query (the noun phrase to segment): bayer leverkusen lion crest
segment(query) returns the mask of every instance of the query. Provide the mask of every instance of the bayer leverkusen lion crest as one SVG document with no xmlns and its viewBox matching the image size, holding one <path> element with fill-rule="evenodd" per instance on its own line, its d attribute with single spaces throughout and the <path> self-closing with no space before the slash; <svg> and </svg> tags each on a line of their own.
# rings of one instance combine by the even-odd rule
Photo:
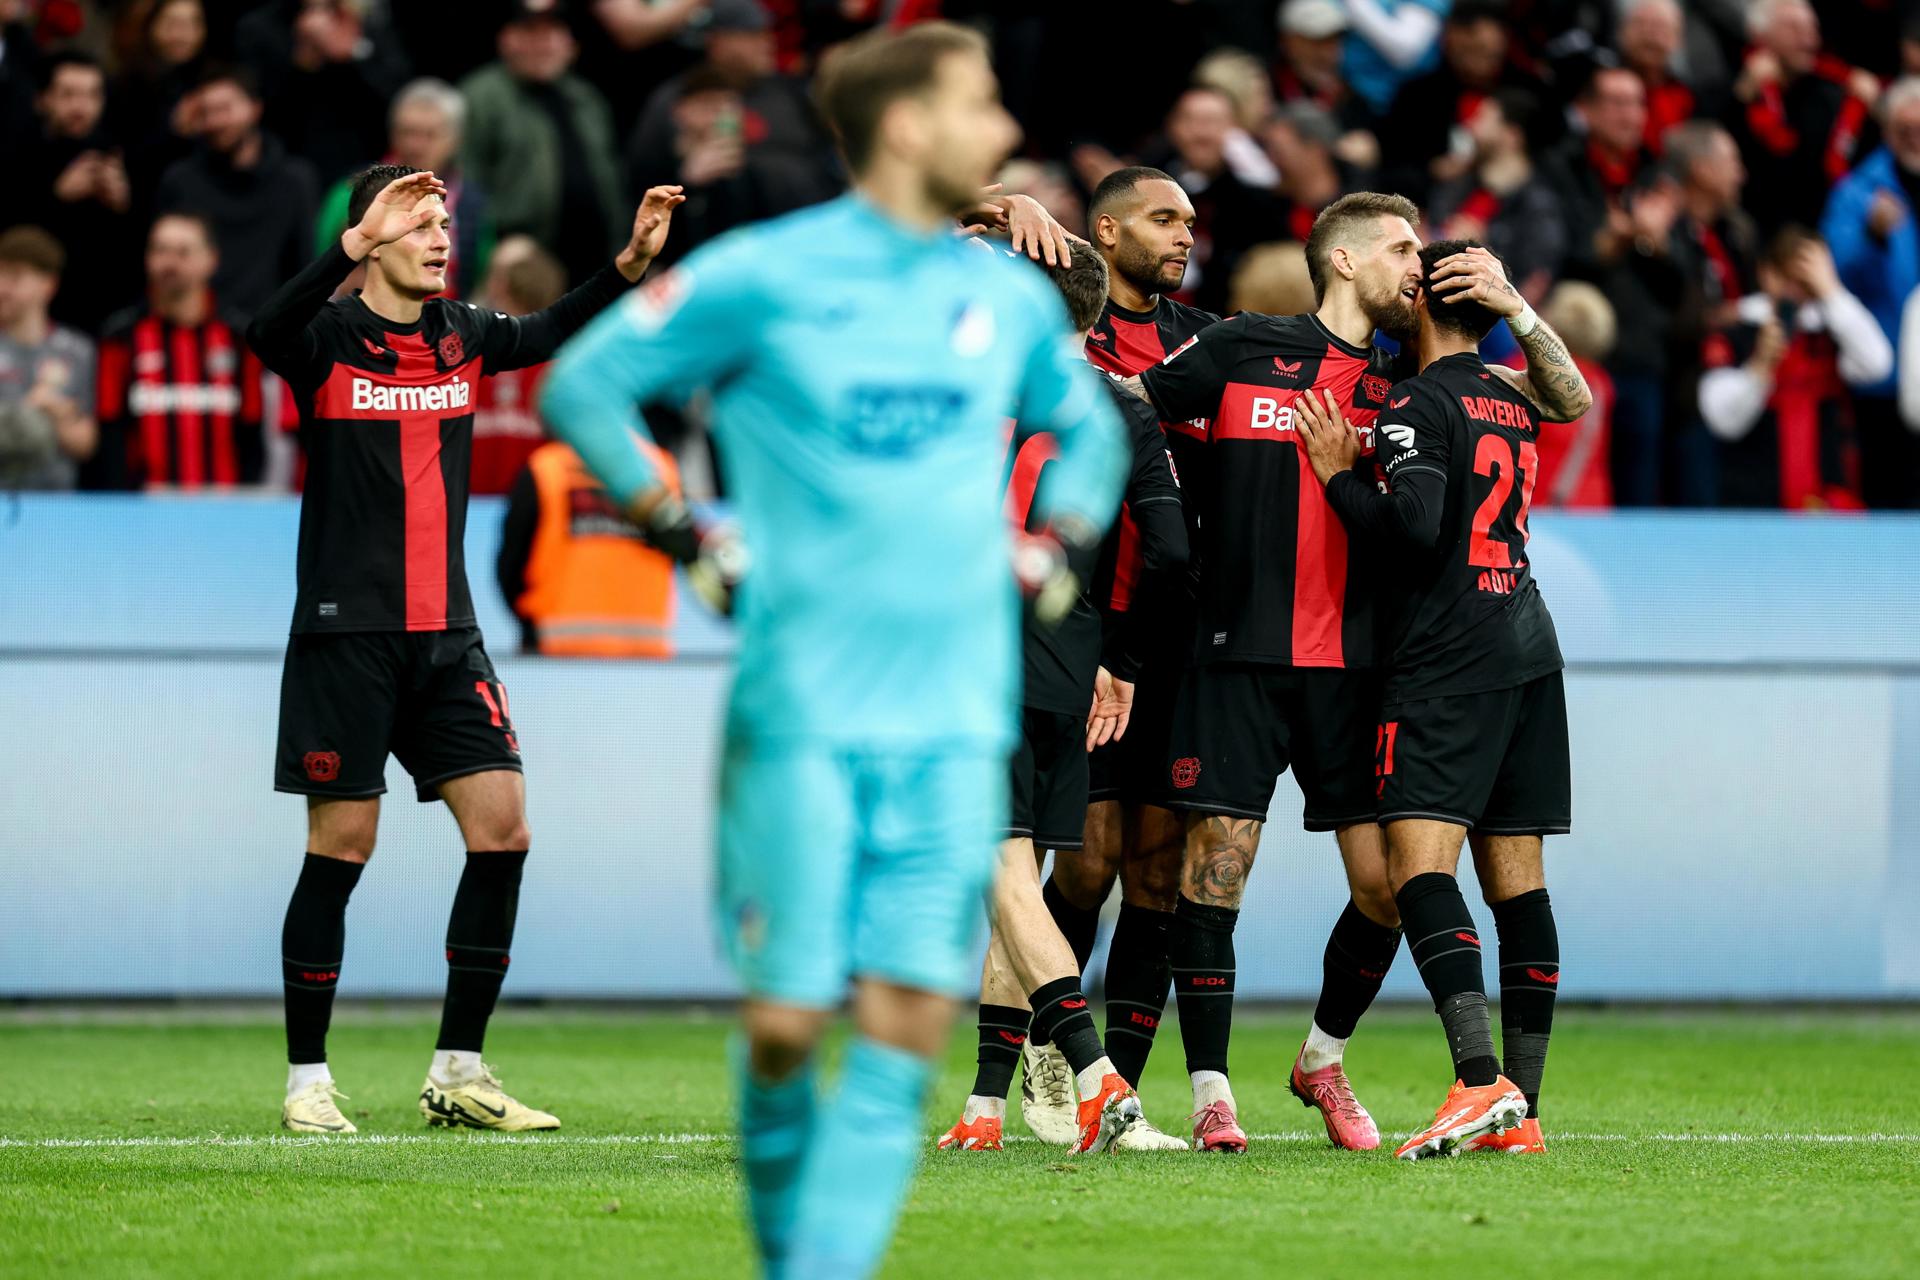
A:
<svg viewBox="0 0 1920 1280">
<path fill-rule="evenodd" d="M 463 340 L 458 332 L 450 332 L 441 338 L 437 346 L 438 357 L 444 366 L 452 367 L 462 363 L 464 356 Z"/>
</svg>

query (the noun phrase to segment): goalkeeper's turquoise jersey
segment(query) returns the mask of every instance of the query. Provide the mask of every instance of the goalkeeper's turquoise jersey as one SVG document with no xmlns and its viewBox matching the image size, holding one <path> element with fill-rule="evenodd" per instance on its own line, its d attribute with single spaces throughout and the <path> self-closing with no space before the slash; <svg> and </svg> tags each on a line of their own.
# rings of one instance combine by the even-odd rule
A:
<svg viewBox="0 0 1920 1280">
<path fill-rule="evenodd" d="M 1049 279 L 1033 266 L 940 233 L 910 231 L 855 194 L 719 238 L 600 317 L 565 347 L 547 377 L 542 405 L 550 423 L 623 502 L 653 483 L 653 469 L 631 440 L 641 402 L 680 402 L 707 389 L 726 483 L 753 560 L 736 605 L 740 644 L 728 729 L 736 741 L 794 739 L 883 749 L 1006 745 L 1012 741 L 1018 697 L 1018 605 L 1002 498 L 1010 422 L 1056 434 L 1059 454 L 1046 466 L 1035 504 L 1043 515 L 1077 514 L 1102 529 L 1117 510 L 1127 461 L 1120 424 Z"/>
</svg>

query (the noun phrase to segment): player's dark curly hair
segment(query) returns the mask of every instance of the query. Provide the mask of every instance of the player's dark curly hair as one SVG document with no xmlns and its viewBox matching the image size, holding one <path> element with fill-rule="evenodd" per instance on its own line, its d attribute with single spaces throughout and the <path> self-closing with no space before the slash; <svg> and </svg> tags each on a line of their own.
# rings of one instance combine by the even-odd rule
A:
<svg viewBox="0 0 1920 1280">
<path fill-rule="evenodd" d="M 354 176 L 350 190 L 345 228 L 357 226 L 378 194 L 389 184 L 398 179 L 422 171 L 416 167 L 394 164 L 377 164 L 364 170 Z"/>
<path fill-rule="evenodd" d="M 1501 315 L 1477 300 L 1452 301 L 1454 294 L 1434 291 L 1432 276 L 1435 265 L 1448 257 L 1471 248 L 1492 249 L 1479 240 L 1469 238 L 1436 241 L 1427 244 L 1418 252 L 1423 268 L 1422 286 L 1427 298 L 1429 316 L 1437 329 L 1465 334 L 1480 341 L 1501 321 Z M 1507 264 L 1501 259 L 1503 271 Z"/>
</svg>

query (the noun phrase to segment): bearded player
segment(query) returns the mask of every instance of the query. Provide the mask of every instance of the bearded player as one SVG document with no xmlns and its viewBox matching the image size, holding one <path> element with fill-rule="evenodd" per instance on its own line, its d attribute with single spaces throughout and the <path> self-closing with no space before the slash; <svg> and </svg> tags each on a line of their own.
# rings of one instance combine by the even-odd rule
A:
<svg viewBox="0 0 1920 1280">
<path fill-rule="evenodd" d="M 1309 391 L 1331 395 L 1364 438 L 1390 393 L 1394 359 L 1371 341 L 1376 330 L 1410 338 L 1423 274 L 1415 206 L 1402 197 L 1362 191 L 1333 202 L 1316 220 L 1305 252 L 1318 303 L 1315 315 L 1283 318 L 1244 314 L 1216 325 L 1130 383 L 1167 421 L 1208 417 L 1208 481 L 1201 494 L 1199 619 L 1178 700 L 1166 766 L 1173 806 L 1187 812 L 1187 838 L 1169 952 L 1194 1098 L 1197 1147 L 1237 1153 L 1247 1145 L 1227 1075 L 1235 971 L 1233 933 L 1277 776 L 1291 766 L 1303 792 L 1306 829 L 1335 832 L 1352 896 L 1330 939 L 1321 1001 L 1290 1078 L 1294 1093 L 1320 1112 L 1332 1142 L 1358 1150 L 1378 1146 L 1378 1128 L 1355 1097 L 1343 1069 L 1345 1040 L 1378 991 L 1399 944 L 1400 923 L 1375 810 L 1373 770 L 1379 701 L 1374 606 L 1380 572 L 1373 547 L 1349 537 L 1299 453 L 1294 404 Z M 1531 312 L 1491 255 L 1477 250 L 1449 257 L 1437 290 L 1481 302 L 1507 318 L 1530 362 L 1528 373 L 1499 372 L 1550 421 L 1572 420 L 1584 412 L 1591 395 L 1558 337 Z"/>
<path fill-rule="evenodd" d="M 1538 407 L 1482 363 L 1477 349 L 1502 314 L 1476 298 L 1443 302 L 1448 263 L 1489 252 L 1472 240 L 1429 244 L 1420 256 L 1427 272 L 1417 299 L 1419 376 L 1399 385 L 1376 426 L 1376 467 L 1357 472 L 1361 444 L 1337 401 L 1306 396 L 1298 404 L 1297 429 L 1316 480 L 1348 529 L 1394 550 L 1387 603 L 1390 652 L 1378 735 L 1379 821 L 1385 831 L 1390 875 L 1413 955 L 1445 1029 L 1457 1078 L 1429 1127 L 1404 1142 L 1396 1154 L 1407 1160 L 1471 1150 L 1542 1153 L 1538 1101 L 1560 972 L 1558 936 L 1543 874 L 1543 836 L 1570 831 L 1571 798 L 1568 726 L 1557 634 L 1527 560 L 1528 505 L 1537 471 Z M 1455 877 L 1462 841 L 1470 841 L 1482 891 L 1493 912 L 1499 939 L 1505 1075 L 1492 1041 L 1480 939 Z"/>
<path fill-rule="evenodd" d="M 353 1133 L 355 1126 L 340 1113 L 324 1046 L 342 963 L 346 904 L 375 846 L 387 757 L 398 756 L 422 801 L 445 800 L 468 849 L 446 936 L 448 983 L 439 1038 L 418 1103 L 430 1124 L 508 1130 L 558 1128 L 557 1118 L 512 1099 L 480 1057 L 483 1037 L 507 971 L 522 872 L 530 842 L 520 752 L 505 693 L 477 628 L 462 555 L 476 382 L 487 375 L 547 361 L 563 341 L 639 279 L 664 242 L 679 187 L 651 188 L 636 215 L 631 241 L 607 267 L 544 311 L 516 319 L 433 296 L 446 289 L 451 223 L 434 173 L 382 164 L 355 177 L 341 240 L 273 295 L 247 332 L 265 365 L 287 381 L 298 405 L 307 466 L 298 545 L 298 593 L 282 679 L 275 787 L 307 799 L 307 852 L 283 923 L 282 946 L 289 1077 L 281 1124 L 300 1133 Z M 331 302 L 336 288 L 364 262 L 366 287 Z"/>
</svg>

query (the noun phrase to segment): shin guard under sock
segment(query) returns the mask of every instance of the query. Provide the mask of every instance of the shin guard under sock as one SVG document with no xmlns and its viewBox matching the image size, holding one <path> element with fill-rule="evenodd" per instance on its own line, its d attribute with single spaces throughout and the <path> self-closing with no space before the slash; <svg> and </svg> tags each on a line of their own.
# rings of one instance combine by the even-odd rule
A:
<svg viewBox="0 0 1920 1280">
<path fill-rule="evenodd" d="M 1169 995 L 1171 975 L 1168 959 L 1168 938 L 1174 914 L 1123 902 L 1112 937 L 1105 975 L 1106 1034 L 1108 1053 L 1121 1076 L 1137 1086 L 1147 1060 Z"/>
<path fill-rule="evenodd" d="M 1529 1117 L 1536 1117 L 1560 973 L 1558 936 L 1548 893 L 1543 887 L 1491 905 L 1499 946 L 1502 1037 L 1501 1050 L 1508 1076 L 1526 1097 Z"/>
<path fill-rule="evenodd" d="M 346 905 L 366 865 L 307 853 L 284 918 L 282 940 L 285 1023 L 290 1064 L 324 1063 L 326 1059 L 325 1045 L 344 951 L 344 920 Z"/>
<path fill-rule="evenodd" d="M 481 1052 L 487 1024 L 496 1004 L 508 968 L 520 884 L 527 851 L 469 852 L 453 904 L 446 941 L 449 976 L 437 1049 Z"/>
<path fill-rule="evenodd" d="M 1239 913 L 1237 909 L 1194 903 L 1183 894 L 1178 900 L 1169 931 L 1168 954 L 1189 1073 L 1206 1070 L 1227 1074 L 1233 997 L 1236 972 L 1233 935 Z"/>
</svg>

